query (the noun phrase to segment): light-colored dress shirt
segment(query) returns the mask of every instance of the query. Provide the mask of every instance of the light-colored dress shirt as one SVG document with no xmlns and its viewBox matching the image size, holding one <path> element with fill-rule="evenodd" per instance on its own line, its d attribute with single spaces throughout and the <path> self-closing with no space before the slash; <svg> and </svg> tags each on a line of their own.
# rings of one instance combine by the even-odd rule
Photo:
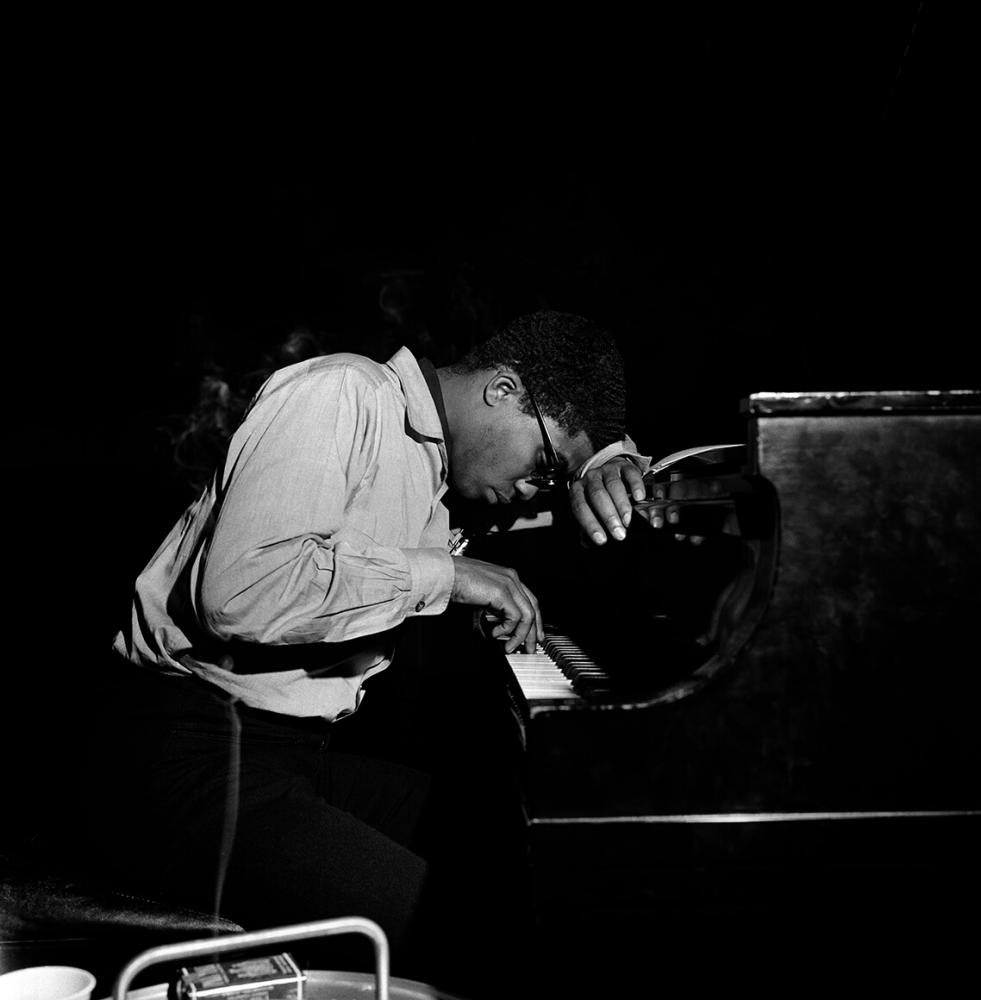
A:
<svg viewBox="0 0 981 1000">
<path fill-rule="evenodd" d="M 263 385 L 230 443 L 227 455 L 208 489 L 182 516 L 138 578 L 130 622 L 115 638 L 114 649 L 132 662 L 169 673 L 194 674 L 254 708 L 297 716 L 319 716 L 333 720 L 357 710 L 366 678 L 390 665 L 393 646 L 387 633 L 411 615 L 439 615 L 448 605 L 454 578 L 448 510 L 441 501 L 447 489 L 447 453 L 438 410 L 416 358 L 404 347 L 384 365 L 350 353 L 320 357 L 278 370 Z M 600 454 L 635 453 L 629 438 Z M 377 636 L 363 645 L 348 641 Z"/>
<path fill-rule="evenodd" d="M 115 639 L 115 648 L 130 660 L 170 672 L 196 674 L 253 707 L 292 715 L 337 718 L 356 710 L 366 678 L 390 663 L 391 643 L 381 642 L 373 656 L 338 665 L 330 655 L 323 657 L 327 675 L 317 676 L 316 665 L 281 669 L 240 672 L 234 657 L 240 643 L 266 646 L 340 642 L 389 631 L 411 615 L 437 615 L 446 608 L 454 580 L 448 511 L 440 501 L 446 491 L 447 457 L 438 411 L 415 357 L 403 348 L 385 365 L 349 353 L 320 357 L 276 371 L 263 386 L 231 441 L 226 458 L 209 488 L 183 515 L 138 578 L 131 622 Z M 275 650 L 265 649 L 267 663 L 274 664 Z"/>
</svg>

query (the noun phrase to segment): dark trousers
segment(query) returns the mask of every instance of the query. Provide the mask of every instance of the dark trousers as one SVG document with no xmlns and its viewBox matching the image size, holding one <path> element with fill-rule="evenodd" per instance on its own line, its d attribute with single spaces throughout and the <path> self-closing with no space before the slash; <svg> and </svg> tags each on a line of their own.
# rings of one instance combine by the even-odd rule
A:
<svg viewBox="0 0 981 1000">
<path fill-rule="evenodd" d="M 428 777 L 399 764 L 331 750 L 331 725 L 322 720 L 297 719 L 250 710 L 195 679 L 160 677 L 122 663 L 101 697 L 101 719 L 93 719 L 92 733 L 98 735 L 83 778 L 93 843 L 112 872 L 136 888 L 226 916 L 250 930 L 336 916 L 360 915 L 376 920 L 384 929 L 393 948 L 393 972 L 401 949 L 409 944 L 426 881 L 427 865 L 410 847 L 427 795 Z"/>
<path fill-rule="evenodd" d="M 521 760 L 501 676 L 501 651 L 472 631 L 472 616 L 449 612 L 434 619 L 414 619 L 401 625 L 394 665 L 368 682 L 364 706 L 334 726 L 233 708 L 225 696 L 189 678 L 162 678 L 116 659 L 99 711 L 86 728 L 101 743 L 86 771 L 93 840 L 111 866 L 141 887 L 177 897 L 200 908 L 213 909 L 251 929 L 340 915 L 368 916 L 383 926 L 393 947 L 392 973 L 427 982 L 475 1000 L 505 996 L 520 1000 L 516 987 L 532 944 L 523 815 L 517 787 Z M 312 968 L 369 968 L 371 949 L 358 939 L 333 938 L 289 950 Z M 362 946 L 358 954 L 338 953 L 351 940 Z"/>
</svg>

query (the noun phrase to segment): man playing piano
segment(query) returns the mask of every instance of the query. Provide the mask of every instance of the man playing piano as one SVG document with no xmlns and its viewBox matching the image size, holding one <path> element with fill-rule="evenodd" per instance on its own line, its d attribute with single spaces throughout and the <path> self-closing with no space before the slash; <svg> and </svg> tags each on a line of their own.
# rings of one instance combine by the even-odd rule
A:
<svg viewBox="0 0 981 1000">
<path fill-rule="evenodd" d="M 449 488 L 466 500 L 496 505 L 531 499 L 541 488 L 567 491 L 573 515 L 595 545 L 623 537 L 648 464 L 624 433 L 624 369 L 611 337 L 584 318 L 542 311 L 519 319 L 459 362 L 438 370 L 403 348 L 384 365 L 350 354 L 314 358 L 275 372 L 255 396 L 209 487 L 179 520 L 136 581 L 131 618 L 114 641 L 115 675 L 105 699 L 109 743 L 98 765 L 92 800 L 131 804 L 125 830 L 99 820 L 96 837 L 115 865 L 142 886 L 221 913 L 251 928 L 354 913 L 378 920 L 397 949 L 403 944 L 426 881 L 426 864 L 409 846 L 425 797 L 426 779 L 395 764 L 327 751 L 333 727 L 360 707 L 368 680 L 391 665 L 399 630 L 408 619 L 440 615 L 452 603 L 488 611 L 506 651 L 533 650 L 543 628 L 537 599 L 513 570 L 450 552 L 457 540 L 443 499 Z"/>
</svg>

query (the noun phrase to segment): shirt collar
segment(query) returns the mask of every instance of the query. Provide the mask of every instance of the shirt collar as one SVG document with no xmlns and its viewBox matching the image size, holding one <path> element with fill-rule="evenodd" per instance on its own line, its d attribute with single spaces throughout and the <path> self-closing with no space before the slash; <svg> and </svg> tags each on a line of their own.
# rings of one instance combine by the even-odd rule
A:
<svg viewBox="0 0 981 1000">
<path fill-rule="evenodd" d="M 438 413 L 444 442 L 449 442 L 450 434 L 441 385 L 434 365 L 426 358 L 419 358 L 418 363 L 431 394 Z"/>
<path fill-rule="evenodd" d="M 386 363 L 399 377 L 405 393 L 407 430 L 420 437 L 445 444 L 448 439 L 448 430 L 445 420 L 445 411 L 437 377 L 432 364 L 425 359 L 418 361 L 407 347 L 403 347 Z"/>
</svg>

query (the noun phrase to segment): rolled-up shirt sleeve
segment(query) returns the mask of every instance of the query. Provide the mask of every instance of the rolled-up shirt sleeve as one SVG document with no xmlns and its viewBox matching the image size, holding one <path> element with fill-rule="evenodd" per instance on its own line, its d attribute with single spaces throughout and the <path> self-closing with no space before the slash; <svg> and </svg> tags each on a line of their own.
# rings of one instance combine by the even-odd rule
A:
<svg viewBox="0 0 981 1000">
<path fill-rule="evenodd" d="M 383 499 L 396 506 L 390 519 L 373 517 L 381 492 L 397 493 L 390 479 L 378 479 L 380 465 L 385 462 L 386 435 L 401 435 L 393 409 L 379 404 L 379 386 L 347 369 L 331 369 L 315 377 L 265 386 L 234 438 L 217 484 L 218 500 L 210 543 L 202 555 L 194 604 L 201 625 L 215 637 L 271 644 L 345 640 L 388 630 L 412 614 L 441 612 L 448 603 L 453 581 L 453 562 L 447 551 L 405 544 L 413 532 L 403 529 L 413 512 L 400 519 L 397 507 L 405 501 L 396 495 Z"/>
<path fill-rule="evenodd" d="M 625 436 L 622 440 L 614 442 L 594 454 L 575 471 L 574 478 L 581 478 L 592 468 L 600 466 L 614 457 L 623 456 L 631 459 L 640 470 L 642 474 L 646 474 L 651 465 L 651 456 L 642 455 L 633 441 L 629 436 Z"/>
</svg>

